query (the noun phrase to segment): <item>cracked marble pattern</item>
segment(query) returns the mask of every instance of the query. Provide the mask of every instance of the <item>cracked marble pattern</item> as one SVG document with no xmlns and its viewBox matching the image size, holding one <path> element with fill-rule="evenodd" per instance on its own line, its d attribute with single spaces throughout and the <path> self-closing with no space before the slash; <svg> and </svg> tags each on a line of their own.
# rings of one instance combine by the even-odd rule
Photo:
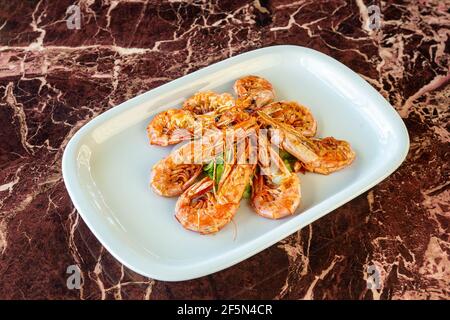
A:
<svg viewBox="0 0 450 320">
<path fill-rule="evenodd" d="M 450 299 L 450 293 L 450 113 L 450 0 L 384 1 L 359 0 L 241 1 L 153 1 L 136 0 L 20 1 L 0 0 L 0 298 L 73 299 L 168 299 L 176 298 L 295 299 Z M 61 156 L 67 142 L 80 127 L 99 114 L 134 96 L 215 62 L 249 50 L 277 44 L 292 44 L 306 46 L 328 54 L 350 67 L 379 91 L 395 108 L 405 121 L 411 140 L 411 149 L 405 162 L 393 175 L 369 191 L 326 216 L 257 255 L 233 267 L 209 276 L 187 282 L 169 283 L 152 280 L 133 273 L 117 262 L 99 243 L 85 225 L 70 201 L 61 177 Z M 66 267 L 73 264 L 80 265 L 83 284 L 79 291 L 66 288 Z M 66 27 L 66 8 L 73 3 L 79 5 L 82 13 L 81 30 L 71 30 Z M 375 4 L 381 8 L 382 21 L 381 30 L 372 31 L 366 26 L 369 18 L 367 6 Z M 380 272 L 381 289 L 367 289 L 367 268 L 374 264 Z"/>
</svg>

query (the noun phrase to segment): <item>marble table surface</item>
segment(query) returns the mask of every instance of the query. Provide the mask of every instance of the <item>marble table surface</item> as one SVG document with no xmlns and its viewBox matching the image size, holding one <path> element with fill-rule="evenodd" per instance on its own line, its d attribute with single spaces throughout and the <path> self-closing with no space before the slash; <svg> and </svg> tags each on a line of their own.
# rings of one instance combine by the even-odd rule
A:
<svg viewBox="0 0 450 320">
<path fill-rule="evenodd" d="M 275 0 L 271 1 L 146 1 L 142 0 L 16 1 L 0 0 L 0 298 L 5 299 L 250 299 L 450 299 L 450 181 L 449 177 L 450 33 L 450 4 L 449 0 L 373 1 L 368 0 L 298 1 Z M 326 216 L 251 258 L 228 269 L 199 279 L 183 282 L 162 282 L 140 276 L 121 265 L 103 248 L 84 223 L 72 204 L 61 177 L 61 156 L 67 142 L 80 127 L 101 113 L 134 96 L 213 63 L 246 51 L 275 44 L 291 44 L 309 47 L 330 55 L 355 71 L 384 96 L 395 108 L 403 119 L 410 133 L 411 147 L 406 160 L 398 170 L 382 183 Z M 82 285 L 80 289 L 67 288 L 67 268 L 77 264 L 81 271 Z M 67 24 L 67 8 L 74 3 L 81 9 L 80 29 Z M 369 5 L 380 7 L 381 25 L 377 28 L 368 27 L 373 19 Z M 367 288 L 370 266 L 377 268 L 379 288 Z"/>
</svg>

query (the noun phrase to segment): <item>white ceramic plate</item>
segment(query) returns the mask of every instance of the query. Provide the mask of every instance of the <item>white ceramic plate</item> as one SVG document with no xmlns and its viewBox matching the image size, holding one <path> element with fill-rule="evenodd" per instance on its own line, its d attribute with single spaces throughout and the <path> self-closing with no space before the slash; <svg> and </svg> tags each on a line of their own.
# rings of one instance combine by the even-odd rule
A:
<svg viewBox="0 0 450 320">
<path fill-rule="evenodd" d="M 63 177 L 72 201 L 89 228 L 112 255 L 129 268 L 143 275 L 161 280 L 174 281 L 191 279 L 209 274 L 231 266 L 259 252 L 323 216 L 367 190 L 391 174 L 403 162 L 409 147 L 408 134 L 404 124 L 391 105 L 375 90 L 359 76 L 341 63 L 317 51 L 297 46 L 275 46 L 252 51 L 225 60 L 183 77 L 129 100 L 97 117 L 78 131 L 66 147 L 63 158 Z M 358 156 L 350 167 L 328 176 L 308 173 L 302 176 L 302 202 L 296 215 L 275 222 L 255 215 L 244 199 L 232 223 L 215 235 L 204 236 L 185 230 L 174 218 L 175 199 L 168 199 L 156 195 L 149 189 L 149 175 L 152 165 L 171 151 L 171 147 L 149 146 L 146 135 L 147 122 L 157 113 L 165 109 L 180 107 L 182 101 L 197 91 L 212 90 L 219 92 L 232 92 L 232 84 L 238 78 L 250 74 L 259 75 L 268 79 L 274 86 L 278 99 L 296 100 L 310 107 L 318 123 L 318 137 L 332 136 L 349 141 Z"/>
</svg>

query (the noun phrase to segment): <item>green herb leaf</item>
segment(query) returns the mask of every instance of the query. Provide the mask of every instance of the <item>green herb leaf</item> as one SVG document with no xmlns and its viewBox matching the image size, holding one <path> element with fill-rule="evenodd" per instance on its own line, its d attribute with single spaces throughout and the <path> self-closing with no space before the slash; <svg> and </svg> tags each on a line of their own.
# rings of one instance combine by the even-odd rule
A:
<svg viewBox="0 0 450 320">
<path fill-rule="evenodd" d="M 212 161 L 203 167 L 203 170 L 207 176 L 211 179 L 213 179 L 214 177 L 214 171 L 215 169 L 215 182 L 217 185 L 220 180 L 224 170 L 224 163 L 222 155 L 220 155 L 216 157 L 215 161 Z"/>
<path fill-rule="evenodd" d="M 296 161 L 296 158 L 289 153 L 283 150 L 280 150 L 279 154 L 284 163 L 291 173 L 292 172 L 293 172 L 294 165 Z"/>
<path fill-rule="evenodd" d="M 212 161 L 203 167 L 203 171 L 211 178 L 212 178 L 214 167 L 214 162 Z"/>
<path fill-rule="evenodd" d="M 251 184 L 247 184 L 247 186 L 246 186 L 242 196 L 244 199 L 248 199 L 250 198 L 252 193 L 252 189 Z"/>
<path fill-rule="evenodd" d="M 289 153 L 284 150 L 281 150 L 280 148 L 279 155 L 283 160 L 287 160 L 292 161 L 290 160 L 295 160 L 295 157 L 293 156 Z"/>
<path fill-rule="evenodd" d="M 284 162 L 284 163 L 290 172 L 293 172 L 293 165 L 292 161 L 286 159 L 282 161 Z"/>
<path fill-rule="evenodd" d="M 218 184 L 222 176 L 224 169 L 224 164 L 222 163 L 218 164 L 216 164 L 216 179 L 215 183 Z"/>
</svg>

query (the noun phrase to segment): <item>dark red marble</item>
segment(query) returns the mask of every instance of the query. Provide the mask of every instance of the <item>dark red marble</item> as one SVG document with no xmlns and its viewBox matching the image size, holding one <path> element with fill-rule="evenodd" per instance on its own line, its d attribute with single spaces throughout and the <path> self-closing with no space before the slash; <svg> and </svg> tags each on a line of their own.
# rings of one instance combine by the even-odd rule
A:
<svg viewBox="0 0 450 320">
<path fill-rule="evenodd" d="M 450 34 L 450 2 L 437 0 L 403 1 L 236 1 L 79 1 L 82 17 L 80 30 L 69 30 L 66 25 L 66 9 L 73 1 L 0 1 L 0 299 L 19 299 L 223 299 L 227 298 L 284 299 L 450 299 L 450 180 L 449 176 Z M 334 57 L 357 72 L 388 99 L 405 121 L 411 140 L 411 149 L 405 162 L 393 175 L 366 193 L 261 253 L 231 268 L 196 280 L 174 283 L 155 281 L 136 274 L 123 267 L 102 247 L 83 222 L 70 201 L 61 176 L 61 156 L 67 142 L 80 127 L 102 112 L 134 96 L 215 62 L 246 51 L 276 44 L 292 44 L 310 47 Z M 69 290 L 66 285 L 66 267 L 73 264 L 80 265 L 84 285 L 80 290 Z M 372 4 L 380 6 L 382 15 L 381 29 L 372 31 L 367 28 L 367 7 Z M 367 289 L 367 268 L 374 264 L 380 272 L 381 289 Z"/>
</svg>

